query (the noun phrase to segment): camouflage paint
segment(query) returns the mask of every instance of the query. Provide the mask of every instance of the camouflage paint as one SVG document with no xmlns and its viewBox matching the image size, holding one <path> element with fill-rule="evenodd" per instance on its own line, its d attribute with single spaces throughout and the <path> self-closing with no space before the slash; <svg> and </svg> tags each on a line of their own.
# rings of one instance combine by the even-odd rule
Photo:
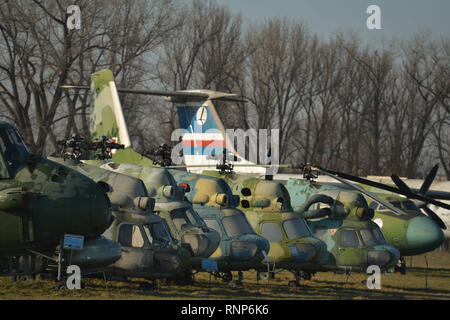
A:
<svg viewBox="0 0 450 320">
<path fill-rule="evenodd" d="M 193 236 L 201 241 L 208 242 L 207 248 L 203 251 L 193 255 L 200 257 L 207 257 L 213 253 L 218 247 L 220 240 L 219 234 L 206 226 L 199 216 L 197 219 L 197 213 L 192 212 L 192 204 L 184 200 L 184 192 L 183 188 L 177 186 L 176 182 L 167 169 L 156 167 L 147 167 L 111 162 L 105 162 L 93 160 L 82 161 L 87 164 L 100 166 L 105 169 L 141 179 L 143 181 L 148 192 L 148 196 L 155 200 L 155 212 L 160 216 L 165 219 L 174 238 L 183 243 L 183 239 Z M 181 230 L 176 226 L 171 216 L 171 210 L 184 209 L 191 223 Z"/>
<path fill-rule="evenodd" d="M 16 206 L 0 212 L 0 253 L 17 253 L 29 248 L 36 248 L 56 245 L 65 233 L 69 233 L 93 237 L 97 236 L 105 231 L 111 223 L 112 219 L 109 200 L 106 194 L 95 182 L 83 175 L 71 169 L 49 160 L 28 153 L 26 158 L 12 175 L 2 177 L 0 181 L 0 192 L 6 204 L 12 200 L 17 204 L 18 190 L 22 199 L 20 208 Z M 8 127 L 15 130 L 14 126 L 4 123 L 0 123 L 0 129 Z M 1 153 L 0 158 L 4 158 Z"/>
<path fill-rule="evenodd" d="M 261 236 L 261 224 L 269 222 L 276 223 L 281 231 L 283 239 L 278 242 L 270 242 L 270 250 L 268 254 L 270 261 L 280 268 L 294 270 L 313 270 L 317 269 L 319 265 L 326 262 L 328 258 L 325 243 L 309 232 L 309 236 L 289 240 L 283 226 L 283 222 L 290 219 L 302 219 L 300 215 L 292 211 L 289 194 L 284 186 L 280 183 L 272 181 L 268 181 L 232 173 L 223 175 L 215 171 L 203 171 L 205 175 L 221 178 L 228 184 L 233 194 L 240 197 L 240 201 L 237 208 L 243 211 L 251 225 L 257 234 Z M 297 245 L 312 245 L 315 249 L 316 253 L 311 260 L 305 261 L 300 261 L 293 253 L 291 248 Z M 261 266 L 265 262 L 261 261 Z"/>
<path fill-rule="evenodd" d="M 398 215 L 388 210 L 375 210 L 373 221 L 379 222 L 381 230 L 386 238 L 387 242 L 397 248 L 400 252 L 401 256 L 416 255 L 432 250 L 439 246 L 443 241 L 442 231 L 437 226 L 427 221 L 422 223 L 424 230 L 425 236 L 415 242 L 408 243 L 408 230 L 412 220 L 418 217 L 429 218 L 419 211 L 407 210 L 403 206 L 402 210 L 407 214 L 403 215 Z M 322 183 L 311 181 L 304 179 L 295 179 L 291 178 L 284 183 L 290 195 L 294 211 L 299 212 L 306 201 L 314 194 L 320 194 L 330 190 L 344 190 L 356 192 L 348 187 L 338 183 Z M 397 201 L 402 203 L 410 200 L 391 193 L 386 193 L 374 193 L 377 197 L 390 202 Z M 373 193 L 381 190 L 367 186 L 359 185 Z M 374 202 L 371 198 L 365 197 L 370 206 Z"/>
<path fill-rule="evenodd" d="M 205 221 L 213 220 L 216 221 L 220 229 L 221 237 L 220 245 L 210 258 L 216 260 L 221 271 L 240 270 L 247 270 L 253 268 L 259 267 L 263 257 L 262 250 L 269 252 L 270 246 L 268 241 L 264 238 L 257 235 L 254 231 L 241 233 L 230 237 L 227 232 L 222 219 L 229 217 L 239 217 L 246 218 L 242 211 L 238 210 L 235 206 L 239 203 L 239 199 L 234 196 L 225 181 L 216 178 L 178 170 L 169 170 L 179 185 L 188 185 L 189 192 L 185 193 L 186 198 L 193 204 L 194 208 Z M 248 244 L 248 247 L 256 248 L 253 253 L 249 250 L 245 251 L 237 257 L 232 256 L 233 246 L 239 244 Z"/>
<path fill-rule="evenodd" d="M 384 241 L 373 245 L 366 244 L 362 238 L 360 232 L 361 229 L 375 229 L 380 230 L 377 224 L 372 221 L 373 215 L 373 210 L 369 208 L 365 199 L 361 194 L 351 191 L 339 191 L 336 196 L 334 193 L 328 196 L 335 199 L 330 209 L 330 215 L 325 218 L 312 218 L 309 222 L 312 230 L 316 233 L 320 227 L 326 230 L 321 239 L 327 244 L 327 249 L 331 256 L 330 264 L 323 266 L 324 270 L 342 270 L 365 271 L 369 265 L 374 264 L 373 261 L 369 261 L 369 252 L 376 252 L 381 254 L 388 253 L 389 262 L 385 265 L 380 265 L 380 269 L 387 269 L 392 268 L 400 257 L 400 252 L 395 248 Z M 340 244 L 341 233 L 345 230 L 355 231 L 358 237 L 359 243 L 357 247 L 345 247 Z M 308 211 L 303 211 L 299 214 L 308 214 Z M 316 203 L 310 203 L 311 206 Z M 309 210 L 309 206 L 305 210 Z"/>
</svg>

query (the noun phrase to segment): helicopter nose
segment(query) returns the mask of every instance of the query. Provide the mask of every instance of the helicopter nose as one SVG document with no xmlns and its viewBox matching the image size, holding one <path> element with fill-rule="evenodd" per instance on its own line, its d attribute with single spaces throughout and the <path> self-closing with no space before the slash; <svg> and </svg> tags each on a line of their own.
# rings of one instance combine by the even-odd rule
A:
<svg viewBox="0 0 450 320">
<path fill-rule="evenodd" d="M 240 260 L 245 260 L 249 259 L 254 256 L 257 252 L 258 250 L 258 244 L 252 241 L 232 241 L 231 246 L 231 254 L 233 258 Z"/>
<path fill-rule="evenodd" d="M 368 252 L 367 256 L 368 264 L 371 265 L 377 265 L 384 269 L 389 269 L 394 267 L 400 257 L 400 252 L 396 248 L 389 245 L 385 245 L 383 246 L 377 246 L 372 250 Z"/>
<path fill-rule="evenodd" d="M 206 253 L 211 246 L 208 237 L 202 234 L 187 234 L 182 236 L 182 244 L 186 244 L 191 250 L 193 255 L 197 257 L 200 256 L 206 256 Z"/>
<path fill-rule="evenodd" d="M 302 262 L 306 262 L 310 261 L 317 255 L 317 251 L 316 247 L 312 244 L 303 244 L 299 243 L 294 245 L 290 246 L 290 250 L 294 258 L 298 261 Z"/>
<path fill-rule="evenodd" d="M 178 251 L 166 249 L 162 249 L 155 252 L 154 257 L 154 261 L 155 265 L 158 269 L 163 271 L 166 272 L 173 272 L 179 268 L 181 264 L 182 260 L 181 256 Z"/>
<path fill-rule="evenodd" d="M 107 195 L 104 191 L 98 184 L 93 181 L 89 181 L 90 186 L 89 187 L 90 192 L 89 195 L 91 203 L 91 218 L 94 232 L 103 233 L 111 224 L 114 219 L 111 210 L 111 203 Z"/>
<path fill-rule="evenodd" d="M 438 247 L 442 244 L 444 240 L 444 236 L 443 232 L 435 222 L 427 217 L 419 216 L 412 219 L 407 229 L 407 235 L 406 239 L 409 247 L 414 248 L 417 254 L 424 253 L 432 250 Z"/>
<path fill-rule="evenodd" d="M 371 265 L 376 265 L 381 267 L 385 267 L 392 259 L 391 253 L 386 250 L 373 250 L 368 252 L 368 263 Z"/>
</svg>

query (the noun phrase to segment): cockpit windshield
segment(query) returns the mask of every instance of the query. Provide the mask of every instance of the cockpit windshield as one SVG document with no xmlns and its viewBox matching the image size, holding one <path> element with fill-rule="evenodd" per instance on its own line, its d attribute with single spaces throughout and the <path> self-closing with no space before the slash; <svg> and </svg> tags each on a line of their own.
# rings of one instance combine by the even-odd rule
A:
<svg viewBox="0 0 450 320">
<path fill-rule="evenodd" d="M 290 219 L 283 222 L 283 227 L 285 231 L 288 238 L 291 239 L 302 238 L 311 236 L 311 232 L 310 230 L 303 219 L 299 218 L 293 218 L 295 219 Z"/>
<path fill-rule="evenodd" d="M 360 232 L 361 237 L 365 245 L 367 246 L 382 245 L 386 243 L 384 237 L 379 229 L 373 228 L 369 228 L 371 229 L 361 229 Z"/>
<path fill-rule="evenodd" d="M 408 201 L 404 201 L 403 204 L 404 208 L 407 210 L 415 211 L 419 211 L 419 209 L 415 203 L 413 201 L 407 200 Z"/>
<path fill-rule="evenodd" d="M 233 237 L 237 235 L 244 234 L 253 234 L 254 232 L 252 228 L 245 217 L 241 215 L 234 215 L 236 216 L 231 216 L 223 218 L 222 221 L 225 230 L 229 237 Z"/>
<path fill-rule="evenodd" d="M 186 212 L 188 217 L 192 224 L 196 225 L 197 226 L 205 226 L 205 224 L 203 220 L 193 208 L 189 207 L 190 208 L 186 208 Z"/>
<path fill-rule="evenodd" d="M 18 132 L 14 129 L 10 127 L 4 127 L 0 129 L 0 149 L 4 157 L 5 163 L 10 171 L 11 172 L 16 172 L 17 168 L 22 164 L 29 154 L 29 152 L 26 146 Z"/>
<path fill-rule="evenodd" d="M 182 230 L 183 226 L 188 225 L 186 226 L 193 225 L 193 224 L 186 213 L 186 212 L 190 208 L 177 208 L 179 209 L 175 209 L 170 212 L 170 215 L 176 228 L 180 231 Z"/>
<path fill-rule="evenodd" d="M 162 222 L 158 223 L 146 224 L 144 226 L 144 230 L 149 241 L 151 243 L 154 245 L 160 245 L 172 242 L 172 239 L 168 231 Z"/>
</svg>

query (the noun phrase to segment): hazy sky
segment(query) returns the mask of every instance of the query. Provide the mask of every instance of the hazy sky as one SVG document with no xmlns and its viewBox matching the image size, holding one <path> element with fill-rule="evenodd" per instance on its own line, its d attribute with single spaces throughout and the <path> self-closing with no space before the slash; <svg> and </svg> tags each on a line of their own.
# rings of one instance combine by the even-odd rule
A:
<svg viewBox="0 0 450 320">
<path fill-rule="evenodd" d="M 363 0 L 231 0 L 217 0 L 220 4 L 228 6 L 234 12 L 242 12 L 245 23 L 262 21 L 267 17 L 287 17 L 293 20 L 306 23 L 313 32 L 326 37 L 338 30 L 346 31 L 350 29 L 358 32 L 362 39 L 371 42 L 383 39 L 389 40 L 393 38 L 406 39 L 418 31 L 431 31 L 432 37 L 450 36 L 450 0 L 375 0 L 371 1 Z M 368 5 L 378 5 L 381 10 L 381 30 L 369 30 L 366 25 L 366 21 L 370 14 L 365 13 Z"/>
</svg>

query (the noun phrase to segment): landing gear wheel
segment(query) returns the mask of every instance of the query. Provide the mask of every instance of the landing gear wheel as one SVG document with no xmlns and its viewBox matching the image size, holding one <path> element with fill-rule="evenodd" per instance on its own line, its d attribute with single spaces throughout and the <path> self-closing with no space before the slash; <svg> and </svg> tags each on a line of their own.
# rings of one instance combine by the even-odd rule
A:
<svg viewBox="0 0 450 320">
<path fill-rule="evenodd" d="M 288 285 L 290 286 L 288 287 L 300 287 L 300 281 L 294 280 L 290 280 L 292 281 L 289 281 Z"/>
<path fill-rule="evenodd" d="M 240 286 L 242 286 L 242 281 L 237 280 L 233 280 L 228 283 L 228 287 L 234 288 Z"/>
<path fill-rule="evenodd" d="M 305 280 L 311 280 L 312 276 L 310 273 L 306 273 L 304 274 L 303 274 L 302 278 Z"/>
<path fill-rule="evenodd" d="M 395 272 L 399 272 L 403 275 L 406 274 L 406 263 L 404 257 L 400 257 L 396 266 L 395 267 Z"/>
<path fill-rule="evenodd" d="M 34 275 L 21 275 L 19 276 L 18 276 L 17 280 L 21 282 L 24 282 L 34 280 L 36 279 L 36 276 Z"/>
<path fill-rule="evenodd" d="M 228 272 L 221 273 L 219 274 L 223 282 L 228 283 L 232 281 L 232 274 L 229 270 Z"/>
<path fill-rule="evenodd" d="M 169 284 L 171 281 L 172 280 L 174 284 L 180 286 L 189 285 L 194 283 L 194 278 L 193 274 L 189 271 L 180 275 L 173 277 L 170 279 L 168 279 Z"/>
<path fill-rule="evenodd" d="M 67 285 L 66 287 L 66 282 L 65 280 L 61 280 L 56 283 L 55 288 L 57 290 L 62 290 L 60 291 L 68 290 Z"/>
<path fill-rule="evenodd" d="M 152 283 L 144 282 L 140 283 L 139 287 L 141 288 L 139 289 L 148 290 L 157 290 L 158 288 L 158 284 L 154 281 L 150 282 Z"/>
</svg>

